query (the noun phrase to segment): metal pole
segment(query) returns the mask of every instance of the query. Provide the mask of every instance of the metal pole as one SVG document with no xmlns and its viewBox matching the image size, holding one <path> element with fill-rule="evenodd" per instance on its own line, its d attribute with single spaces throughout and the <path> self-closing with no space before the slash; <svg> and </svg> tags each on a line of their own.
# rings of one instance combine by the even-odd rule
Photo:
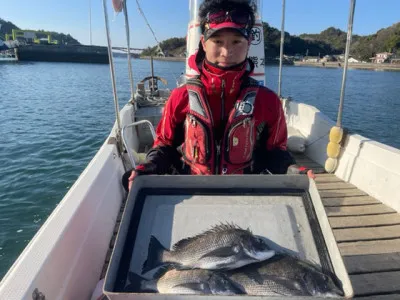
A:
<svg viewBox="0 0 400 300">
<path fill-rule="evenodd" d="M 151 82 L 151 92 L 154 93 L 154 70 L 153 61 L 153 57 L 151 54 L 151 77 L 152 75 Z"/>
<path fill-rule="evenodd" d="M 350 50 L 350 46 L 352 37 L 352 33 L 354 16 L 355 6 L 356 0 L 350 0 L 350 8 L 348 24 L 347 38 L 345 54 L 345 62 L 343 72 L 342 84 L 341 88 L 340 99 L 339 108 L 338 112 L 337 123 L 336 122 L 337 127 L 341 127 L 344 100 L 345 90 L 346 80 L 348 64 L 348 59 Z"/>
<path fill-rule="evenodd" d="M 117 137 L 121 136 L 120 135 L 121 129 L 118 99 L 116 87 L 115 70 L 113 60 L 112 52 L 111 37 L 110 39 L 109 25 L 107 9 L 106 0 L 103 0 L 103 7 L 105 19 L 106 32 L 107 38 L 108 49 L 109 61 L 110 69 L 112 84 L 114 100 L 116 118 L 117 126 Z"/>
<path fill-rule="evenodd" d="M 89 31 L 90 45 L 92 45 L 92 32 L 91 17 L 91 0 L 89 0 Z"/>
<path fill-rule="evenodd" d="M 281 32 L 280 51 L 280 60 L 279 69 L 278 88 L 278 95 L 280 98 L 281 94 L 282 76 L 282 67 L 283 59 L 284 41 L 285 33 L 284 29 L 285 17 L 285 0 L 282 0 L 282 13 L 281 28 Z"/>
<path fill-rule="evenodd" d="M 131 61 L 130 46 L 130 41 L 129 22 L 127 8 L 127 1 L 125 0 L 123 5 L 123 9 L 125 18 L 125 25 L 127 42 L 128 52 L 127 50 L 128 56 L 128 70 L 130 82 L 131 94 L 130 102 L 133 102 L 134 100 L 134 85 L 132 69 Z"/>
</svg>

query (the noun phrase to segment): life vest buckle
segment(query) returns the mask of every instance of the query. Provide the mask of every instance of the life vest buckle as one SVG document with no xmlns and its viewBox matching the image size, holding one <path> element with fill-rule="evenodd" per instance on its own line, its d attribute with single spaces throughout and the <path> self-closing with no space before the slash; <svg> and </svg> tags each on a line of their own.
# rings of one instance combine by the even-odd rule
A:
<svg viewBox="0 0 400 300">
<path fill-rule="evenodd" d="M 239 114 L 244 115 L 250 115 L 252 114 L 254 109 L 254 105 L 252 103 L 246 102 L 240 102 L 238 105 L 237 110 Z"/>
</svg>

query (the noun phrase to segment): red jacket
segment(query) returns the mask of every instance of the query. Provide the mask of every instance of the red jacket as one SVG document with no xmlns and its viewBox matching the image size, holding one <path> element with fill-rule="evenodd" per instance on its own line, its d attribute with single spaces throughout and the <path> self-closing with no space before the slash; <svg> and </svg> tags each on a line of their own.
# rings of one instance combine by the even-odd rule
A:
<svg viewBox="0 0 400 300">
<path fill-rule="evenodd" d="M 259 173 L 267 169 L 272 173 L 286 173 L 288 166 L 295 163 L 293 159 L 286 150 L 287 134 L 287 129 L 281 102 L 275 93 L 260 85 L 255 98 L 253 116 L 255 132 L 257 139 L 250 162 L 244 173 Z M 172 165 L 178 172 L 199 174 L 199 171 L 189 170 L 187 163 L 181 164 L 182 148 L 185 142 L 184 123 L 189 111 L 189 102 L 188 89 L 185 85 L 173 90 L 166 104 L 159 124 L 156 131 L 157 136 L 153 146 L 147 156 L 148 163 L 139 166 L 135 169 L 140 173 L 161 174 L 168 173 Z M 192 56 L 189 63 L 192 69 L 197 70 L 207 98 L 208 110 L 212 114 L 214 143 L 222 139 L 228 117 L 236 102 L 242 90 L 242 85 L 248 78 L 254 67 L 250 60 L 231 70 L 222 70 L 204 61 L 195 63 L 196 56 Z M 221 173 L 220 169 L 211 168 L 209 174 Z M 221 98 L 225 99 L 223 104 Z"/>
</svg>

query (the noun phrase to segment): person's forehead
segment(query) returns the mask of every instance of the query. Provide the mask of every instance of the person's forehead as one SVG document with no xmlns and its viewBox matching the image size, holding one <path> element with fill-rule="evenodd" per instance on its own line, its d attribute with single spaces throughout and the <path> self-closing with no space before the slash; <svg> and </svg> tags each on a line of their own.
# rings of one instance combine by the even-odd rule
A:
<svg viewBox="0 0 400 300">
<path fill-rule="evenodd" d="M 219 30 L 213 34 L 212 35 L 210 38 L 217 37 L 229 36 L 240 37 L 244 38 L 242 34 L 236 30 L 231 28 L 226 28 Z"/>
</svg>

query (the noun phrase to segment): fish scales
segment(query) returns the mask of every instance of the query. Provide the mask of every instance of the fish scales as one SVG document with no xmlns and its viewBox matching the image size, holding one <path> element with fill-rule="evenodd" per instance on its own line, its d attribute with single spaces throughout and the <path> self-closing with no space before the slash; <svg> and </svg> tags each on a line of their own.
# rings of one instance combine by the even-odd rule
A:
<svg viewBox="0 0 400 300">
<path fill-rule="evenodd" d="M 274 295 L 297 296 L 311 296 L 338 297 L 343 295 L 343 291 L 333 274 L 324 273 L 321 268 L 309 262 L 287 254 L 278 254 L 270 260 L 256 263 L 234 270 L 228 272 L 228 277 L 244 292 L 250 295 Z"/>
<path fill-rule="evenodd" d="M 269 248 L 265 241 L 253 235 L 251 231 L 247 229 L 243 229 L 233 224 L 220 224 L 198 235 L 181 240 L 174 244 L 170 251 L 166 249 L 155 237 L 151 237 L 147 259 L 143 265 L 143 273 L 161 265 L 168 264 L 174 264 L 175 268 L 186 269 L 198 268 L 205 269 L 234 269 L 245 265 L 251 263 L 268 259 L 274 255 L 275 251 Z"/>
</svg>

